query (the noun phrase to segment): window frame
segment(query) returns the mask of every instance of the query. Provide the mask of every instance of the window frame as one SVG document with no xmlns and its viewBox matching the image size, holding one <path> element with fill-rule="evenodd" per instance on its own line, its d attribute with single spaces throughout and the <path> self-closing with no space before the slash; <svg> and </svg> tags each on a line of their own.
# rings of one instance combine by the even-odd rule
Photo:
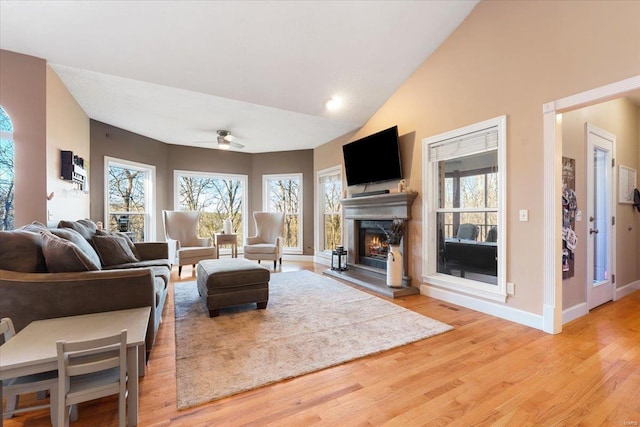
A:
<svg viewBox="0 0 640 427">
<path fill-rule="evenodd" d="M 285 173 L 281 174 L 262 174 L 262 185 L 263 189 L 262 194 L 262 205 L 264 211 L 271 211 L 269 204 L 270 183 L 279 180 L 299 180 L 298 213 L 285 212 L 285 215 L 298 215 L 299 226 L 298 229 L 298 247 L 283 246 L 283 253 L 288 254 L 303 254 L 303 230 L 304 226 L 303 209 L 303 173 Z"/>
<path fill-rule="evenodd" d="M 322 179 L 329 176 L 336 176 L 341 185 L 342 194 L 344 197 L 344 191 L 345 187 L 344 182 L 343 169 L 341 165 L 338 165 L 316 171 L 317 196 L 315 230 L 315 238 L 316 256 L 327 260 L 328 262 L 331 258 L 331 249 L 326 249 L 324 245 L 325 239 L 324 217 L 326 213 L 324 210 L 324 197 L 325 195 L 323 190 Z M 340 226 L 342 246 L 345 246 L 345 222 L 341 203 L 337 212 L 340 216 Z"/>
<path fill-rule="evenodd" d="M 425 253 L 423 257 L 423 281 L 443 288 L 470 295 L 500 302 L 506 302 L 506 269 L 507 261 L 506 254 L 507 236 L 506 217 L 507 195 L 507 172 L 506 155 L 507 149 L 506 128 L 506 115 L 498 117 L 426 138 L 422 139 L 423 159 L 423 183 L 431 183 L 425 185 L 425 196 L 423 200 L 423 217 L 426 225 L 422 243 Z M 453 276 L 437 272 L 437 217 L 439 210 L 439 186 L 440 182 L 437 162 L 432 162 L 429 158 L 430 146 L 454 138 L 458 138 L 468 134 L 490 129 L 496 127 L 498 139 L 497 147 L 498 169 L 498 194 L 497 213 L 498 223 L 497 228 L 499 238 L 497 244 L 498 261 L 497 270 L 497 281 L 496 285 Z M 473 208 L 472 211 L 479 211 L 484 209 Z"/>
<path fill-rule="evenodd" d="M 4 116 L 6 116 L 10 129 L 6 130 L 0 129 L 0 139 L 9 141 L 13 152 L 13 166 L 10 170 L 10 172 L 8 167 L 7 169 L 13 178 L 13 189 L 9 192 L 13 194 L 13 199 L 11 203 L 11 209 L 13 213 L 7 216 L 10 218 L 11 222 L 7 231 L 15 228 L 15 211 L 16 207 L 15 190 L 16 168 L 16 146 L 14 138 L 14 132 L 13 123 L 9 115 L 4 108 L 0 104 L 0 108 L 2 111 Z"/>
<path fill-rule="evenodd" d="M 156 183 L 156 166 L 132 161 L 108 156 L 104 156 L 104 215 L 103 222 L 104 226 L 108 231 L 110 210 L 109 207 L 109 166 L 114 166 L 121 167 L 148 172 L 148 177 L 145 181 L 145 210 L 143 214 L 137 213 L 132 213 L 135 215 L 144 215 L 146 218 L 144 230 L 144 242 L 156 241 L 156 223 L 157 219 L 155 203 L 156 197 L 155 193 Z M 126 214 L 133 215 L 131 213 L 121 212 L 117 214 Z"/>
<path fill-rule="evenodd" d="M 248 175 L 240 174 L 183 170 L 174 170 L 173 179 L 173 202 L 174 210 L 180 210 L 179 197 L 180 197 L 179 186 L 179 178 L 182 176 L 203 177 L 221 179 L 229 179 L 242 181 L 242 203 L 241 214 L 243 219 L 241 227 L 242 229 L 242 236 L 246 239 L 248 236 L 249 219 L 248 212 Z M 238 253 L 244 253 L 243 248 L 244 242 L 238 240 L 237 245 Z M 231 253 L 231 249 L 227 247 L 219 248 L 223 253 Z M 213 240 L 215 236 L 210 236 Z M 221 230 L 216 231 L 220 232 Z"/>
</svg>

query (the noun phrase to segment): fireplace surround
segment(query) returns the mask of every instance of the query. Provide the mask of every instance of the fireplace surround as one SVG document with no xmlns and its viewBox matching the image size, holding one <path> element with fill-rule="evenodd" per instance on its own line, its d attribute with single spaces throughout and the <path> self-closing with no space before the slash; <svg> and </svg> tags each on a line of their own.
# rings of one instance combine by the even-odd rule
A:
<svg viewBox="0 0 640 427">
<path fill-rule="evenodd" d="M 399 297 L 419 293 L 418 288 L 412 287 L 408 269 L 409 251 L 408 227 L 406 226 L 401 246 L 404 256 L 402 288 L 391 288 L 386 285 L 386 262 L 387 246 L 384 240 L 385 236 L 383 229 L 389 231 L 393 219 L 402 219 L 406 221 L 411 220 L 411 206 L 417 196 L 417 192 L 399 192 L 385 194 L 343 199 L 341 201 L 346 224 L 345 243 L 348 253 L 347 265 L 348 269 L 342 272 L 332 272 L 328 270 L 326 274 L 338 277 L 390 297 Z"/>
</svg>

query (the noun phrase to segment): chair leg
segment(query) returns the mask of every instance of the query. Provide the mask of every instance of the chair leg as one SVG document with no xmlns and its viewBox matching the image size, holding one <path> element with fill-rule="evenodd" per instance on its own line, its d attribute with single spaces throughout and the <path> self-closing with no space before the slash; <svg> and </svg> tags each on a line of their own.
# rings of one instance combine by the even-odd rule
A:
<svg viewBox="0 0 640 427">
<path fill-rule="evenodd" d="M 18 407 L 19 401 L 19 396 L 20 395 L 11 393 L 6 395 L 6 404 L 5 411 L 4 409 L 5 414 L 3 414 L 4 419 L 9 419 L 13 417 L 13 411 Z"/>
<path fill-rule="evenodd" d="M 127 423 L 126 416 L 127 416 L 126 411 L 126 397 L 125 393 L 120 393 L 119 396 L 119 426 L 122 427 L 126 427 Z"/>
<path fill-rule="evenodd" d="M 274 262 L 274 268 L 273 266 L 274 270 L 276 270 L 277 264 L 277 260 L 274 260 L 273 264 Z"/>
<path fill-rule="evenodd" d="M 181 274 L 182 266 L 179 266 L 178 269 L 178 275 L 180 276 Z"/>
<path fill-rule="evenodd" d="M 58 400 L 57 385 L 55 385 L 51 388 L 50 393 L 50 419 L 53 426 L 57 426 L 58 418 Z"/>
<path fill-rule="evenodd" d="M 261 262 L 261 260 L 258 260 L 259 265 Z"/>
</svg>

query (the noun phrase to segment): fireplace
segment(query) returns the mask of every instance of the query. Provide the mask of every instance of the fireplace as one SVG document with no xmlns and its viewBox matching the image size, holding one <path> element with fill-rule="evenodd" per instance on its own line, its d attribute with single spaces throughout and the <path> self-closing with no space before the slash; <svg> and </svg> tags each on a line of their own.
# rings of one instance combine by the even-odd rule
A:
<svg viewBox="0 0 640 427">
<path fill-rule="evenodd" d="M 414 192 L 401 192 L 342 199 L 341 202 L 346 222 L 345 245 L 347 249 L 347 270 L 338 272 L 331 270 L 327 270 L 323 273 L 346 280 L 388 297 L 396 298 L 419 293 L 419 288 L 411 286 L 408 263 L 410 258 L 409 249 L 410 236 L 406 227 L 401 246 L 403 253 L 403 275 L 401 288 L 392 288 L 386 285 L 386 264 L 388 247 L 384 230 L 389 231 L 393 220 L 398 219 L 409 221 L 411 217 L 411 207 L 418 194 Z"/>
<path fill-rule="evenodd" d="M 364 220 L 362 221 L 357 221 L 358 247 L 358 260 L 360 264 L 380 269 L 386 269 L 386 262 L 388 251 L 388 247 L 387 238 L 385 232 L 389 232 L 392 220 Z"/>
</svg>

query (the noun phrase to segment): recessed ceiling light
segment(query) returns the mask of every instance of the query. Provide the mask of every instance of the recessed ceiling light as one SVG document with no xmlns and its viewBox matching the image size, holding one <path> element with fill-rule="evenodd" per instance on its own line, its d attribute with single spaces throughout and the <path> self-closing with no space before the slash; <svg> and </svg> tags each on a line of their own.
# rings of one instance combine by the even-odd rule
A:
<svg viewBox="0 0 640 427">
<path fill-rule="evenodd" d="M 325 103 L 326 110 L 333 111 L 340 109 L 343 105 L 343 100 L 337 97 L 333 97 L 328 99 Z"/>
</svg>

